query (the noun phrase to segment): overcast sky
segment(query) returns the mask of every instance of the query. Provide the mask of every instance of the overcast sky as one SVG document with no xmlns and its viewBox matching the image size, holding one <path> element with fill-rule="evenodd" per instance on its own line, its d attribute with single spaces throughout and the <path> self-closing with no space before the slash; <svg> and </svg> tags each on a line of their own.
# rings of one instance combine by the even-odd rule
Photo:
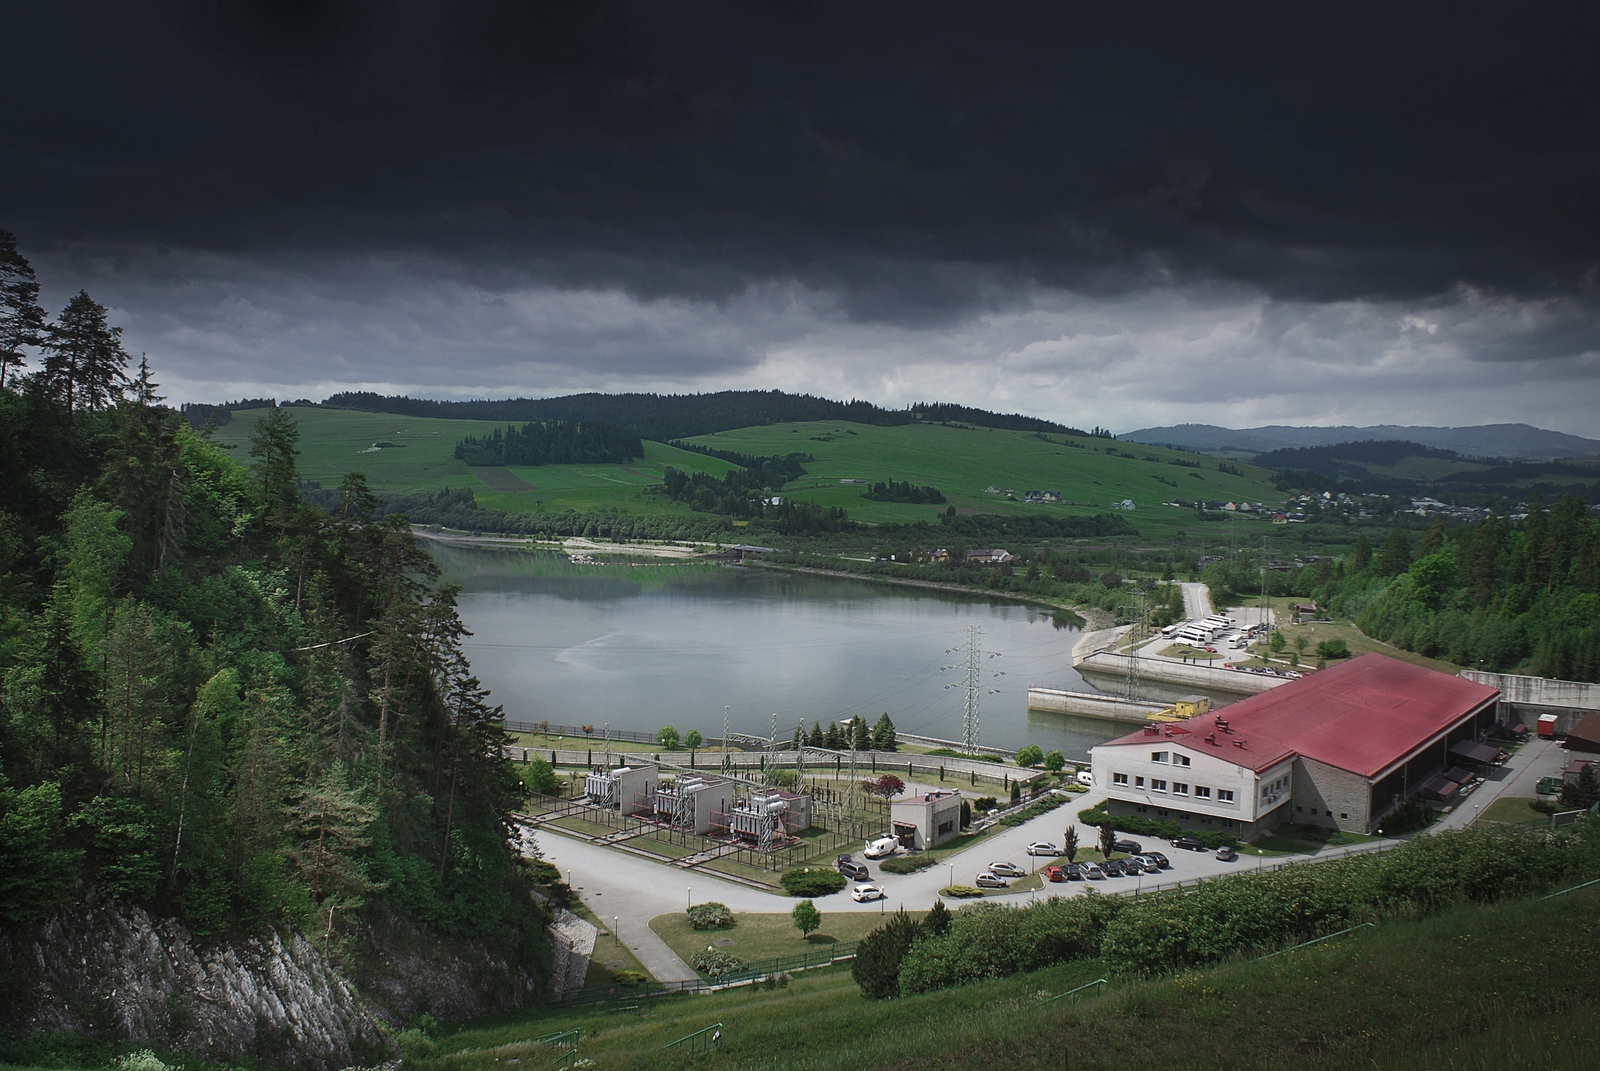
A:
<svg viewBox="0 0 1600 1071">
<path fill-rule="evenodd" d="M 1124 430 L 1164 423 L 1457 424 L 1519 421 L 1600 438 L 1600 162 L 1594 5 L 1333 5 L 796 3 L 257 2 L 136 5 L 59 2 L 8 10 L 2 39 L 7 104 L 0 116 L 0 218 L 38 269 L 52 311 L 81 286 L 112 310 L 133 353 L 147 352 L 174 401 L 373 389 L 435 397 L 546 395 L 578 391 L 779 388 L 894 405 L 940 399 Z"/>
</svg>

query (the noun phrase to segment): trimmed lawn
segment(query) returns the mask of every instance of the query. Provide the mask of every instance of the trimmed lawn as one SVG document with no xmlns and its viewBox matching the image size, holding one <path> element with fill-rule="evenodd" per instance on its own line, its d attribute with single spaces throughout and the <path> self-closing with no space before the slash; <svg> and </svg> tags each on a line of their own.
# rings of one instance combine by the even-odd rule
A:
<svg viewBox="0 0 1600 1071">
<path fill-rule="evenodd" d="M 664 914 L 651 919 L 650 926 L 686 962 L 697 951 L 724 939 L 730 943 L 717 946 L 753 965 L 762 961 L 812 951 L 825 952 L 831 943 L 858 941 L 883 924 L 891 906 L 884 915 L 855 911 L 836 912 L 822 911 L 822 926 L 803 938 L 787 913 L 748 913 L 736 915 L 736 926 L 722 930 L 694 931 L 683 913 Z M 922 918 L 923 912 L 908 912 L 915 918 Z"/>
<path fill-rule="evenodd" d="M 1534 804 L 1540 801 L 1533 798 L 1502 796 L 1489 805 L 1477 818 L 1478 822 L 1509 823 L 1513 824 L 1537 821 L 1548 822 L 1549 815 L 1534 809 Z"/>
</svg>

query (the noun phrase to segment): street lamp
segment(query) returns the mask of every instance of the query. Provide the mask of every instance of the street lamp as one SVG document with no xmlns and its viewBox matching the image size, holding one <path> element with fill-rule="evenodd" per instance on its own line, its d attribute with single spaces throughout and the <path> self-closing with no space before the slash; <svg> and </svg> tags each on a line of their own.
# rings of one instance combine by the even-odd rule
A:
<svg viewBox="0 0 1600 1071">
<path fill-rule="evenodd" d="M 1258 874 L 1262 868 L 1262 857 L 1264 854 L 1264 850 L 1259 848 L 1258 849 Z"/>
<path fill-rule="evenodd" d="M 686 907 L 692 908 L 692 887 L 687 887 L 686 892 L 686 899 L 687 897 Z"/>
<path fill-rule="evenodd" d="M 614 917 L 613 935 L 620 950 L 620 934 L 619 917 Z"/>
<path fill-rule="evenodd" d="M 950 874 L 950 880 L 949 885 L 953 887 L 955 883 L 954 882 L 954 869 L 953 864 L 949 864 Z"/>
</svg>

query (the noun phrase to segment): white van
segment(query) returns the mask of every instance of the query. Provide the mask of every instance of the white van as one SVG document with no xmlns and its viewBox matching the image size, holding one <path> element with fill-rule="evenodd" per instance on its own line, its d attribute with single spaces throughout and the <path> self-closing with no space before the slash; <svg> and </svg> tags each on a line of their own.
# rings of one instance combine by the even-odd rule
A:
<svg viewBox="0 0 1600 1071">
<path fill-rule="evenodd" d="M 866 857 L 874 859 L 886 857 L 893 854 L 898 846 L 898 842 L 892 837 L 886 836 L 875 840 L 868 844 L 863 853 Z"/>
<path fill-rule="evenodd" d="M 1077 783 L 1087 788 L 1092 788 L 1094 785 L 1094 780 L 1092 772 L 1088 770 L 1079 770 L 1076 775 L 1076 779 Z"/>
</svg>

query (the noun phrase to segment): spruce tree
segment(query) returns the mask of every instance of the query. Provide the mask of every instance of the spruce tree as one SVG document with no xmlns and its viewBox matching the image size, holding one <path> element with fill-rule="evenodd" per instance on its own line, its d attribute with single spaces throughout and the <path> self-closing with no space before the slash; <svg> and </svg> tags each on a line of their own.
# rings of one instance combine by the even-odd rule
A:
<svg viewBox="0 0 1600 1071">
<path fill-rule="evenodd" d="M 40 285 L 30 264 L 17 249 L 15 235 L 0 227 L 0 389 L 4 388 L 8 372 L 26 367 L 26 360 L 22 350 L 24 346 L 37 347 L 43 341 L 45 329 L 45 315 L 38 302 Z"/>
<path fill-rule="evenodd" d="M 69 410 L 84 409 L 94 412 L 106 408 L 121 396 L 128 383 L 124 371 L 128 358 L 121 344 L 121 329 L 108 326 L 106 309 L 81 289 L 66 305 L 53 324 L 49 325 L 43 347 L 46 351 L 43 373 L 47 393 L 64 402 Z"/>
<path fill-rule="evenodd" d="M 858 716 L 852 720 L 852 748 L 858 751 L 870 750 L 872 744 L 870 733 L 863 717 Z"/>
<path fill-rule="evenodd" d="M 809 738 L 808 743 L 810 746 L 819 748 L 823 746 L 825 737 L 819 722 L 814 722 L 814 726 Z"/>
<path fill-rule="evenodd" d="M 872 745 L 874 750 L 891 752 L 896 750 L 896 738 L 895 727 L 885 711 L 874 727 L 872 737 Z"/>
</svg>

